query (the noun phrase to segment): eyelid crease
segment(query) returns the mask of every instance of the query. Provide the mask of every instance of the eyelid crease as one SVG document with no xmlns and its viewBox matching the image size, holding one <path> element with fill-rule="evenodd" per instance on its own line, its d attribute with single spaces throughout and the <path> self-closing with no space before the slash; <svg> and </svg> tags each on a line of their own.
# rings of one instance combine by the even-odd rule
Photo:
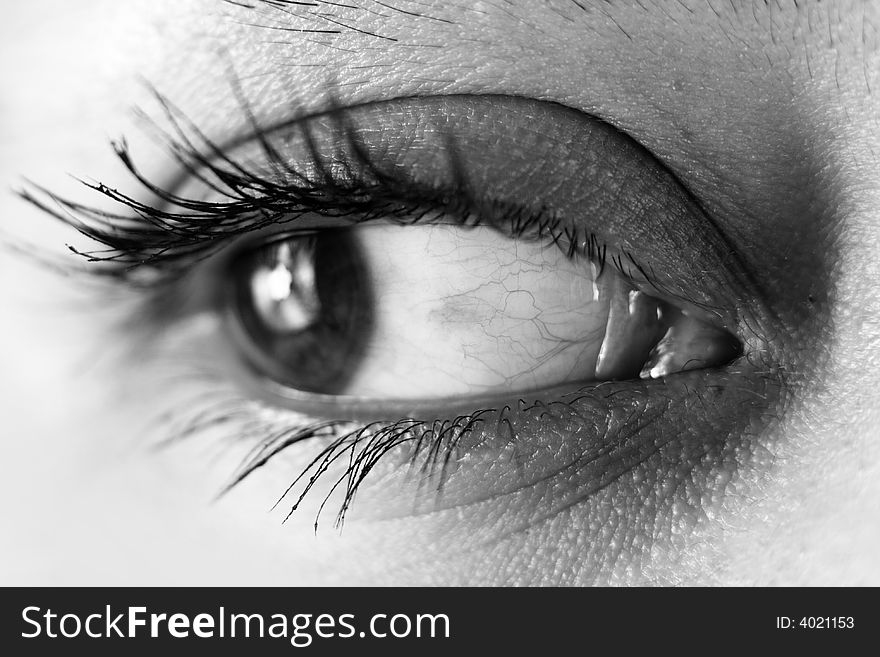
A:
<svg viewBox="0 0 880 657">
<path fill-rule="evenodd" d="M 736 308 L 740 299 L 759 300 L 761 293 L 729 242 L 676 176 L 639 144 L 609 124 L 559 104 L 514 97 L 490 96 L 435 96 L 403 102 L 388 101 L 380 114 L 381 104 L 366 106 L 367 116 L 359 117 L 357 108 L 346 113 L 347 120 L 370 126 L 361 147 L 368 151 L 365 157 L 385 170 L 406 171 L 411 181 L 432 188 L 445 186 L 455 193 L 469 193 L 479 216 L 482 203 L 503 199 L 533 213 L 551 215 L 564 234 L 586 235 L 604 250 L 624 277 L 651 286 L 658 297 L 689 304 L 691 311 L 724 323 L 724 328 L 735 328 L 736 314 L 724 311 Z M 722 299 L 701 293 L 697 299 L 684 288 L 706 293 L 706 278 L 725 277 L 735 293 Z M 681 285 L 679 270 L 690 269 L 687 285 Z M 713 293 L 724 292 L 720 281 L 715 281 Z M 661 263 L 644 257 L 661 253 Z M 437 155 L 452 166 L 437 166 Z M 534 200 L 550 198 L 539 204 Z"/>
<path fill-rule="evenodd" d="M 448 100 L 477 98 L 489 101 L 537 103 L 553 106 L 581 115 L 583 119 L 601 126 L 642 151 L 658 165 L 684 192 L 689 202 L 696 206 L 703 215 L 705 220 L 724 238 L 724 230 L 691 190 L 689 185 L 660 157 L 613 123 L 597 115 L 554 101 L 537 101 L 528 96 L 488 93 L 411 95 L 397 96 L 393 98 L 362 101 L 344 106 L 333 94 L 329 92 L 327 107 L 306 112 L 265 127 L 261 126 L 248 108 L 246 99 L 240 97 L 241 104 L 247 110 L 249 118 L 248 127 L 241 134 L 226 141 L 219 148 L 220 153 L 230 153 L 257 139 L 265 146 L 267 137 L 316 119 L 339 116 L 346 112 L 368 110 L 390 104 L 422 101 L 426 99 L 438 100 Z M 759 300 L 766 305 L 766 294 L 759 281 L 743 266 L 743 275 Z M 169 113 L 169 118 L 173 118 L 173 113 L 182 114 L 157 92 L 157 97 Z"/>
<path fill-rule="evenodd" d="M 529 124 L 541 124 L 540 131 L 525 129 L 533 138 L 552 127 L 554 146 L 571 150 L 569 143 L 579 130 L 588 144 L 585 155 L 592 155 L 590 171 L 607 179 L 612 172 L 633 180 L 633 172 L 614 164 L 603 173 L 594 162 L 603 157 L 626 157 L 634 154 L 651 160 L 655 182 L 678 191 L 677 220 L 699 213 L 701 223 L 710 221 L 668 170 L 639 145 L 607 123 L 561 105 L 516 97 L 487 95 L 483 96 L 428 96 L 376 101 L 340 108 L 332 101 L 330 110 L 312 113 L 270 128 L 261 128 L 242 99 L 251 125 L 250 137 L 239 136 L 220 148 L 169 102 L 159 97 L 173 133 L 166 140 L 186 173 L 205 182 L 206 171 L 215 176 L 217 185 L 245 183 L 245 192 L 229 203 L 201 203 L 181 197 L 178 190 L 169 191 L 150 182 L 134 165 L 124 140 L 114 145 L 121 160 L 143 185 L 164 200 L 165 208 L 154 208 L 100 184 L 89 186 L 133 211 L 134 217 L 98 211 L 39 190 L 67 212 L 63 216 L 32 194 L 25 192 L 24 197 L 110 248 L 110 253 L 95 251 L 84 253 L 93 263 L 117 265 L 100 271 L 112 275 L 126 274 L 129 283 L 139 280 L 131 273 L 148 265 L 164 265 L 176 255 L 198 260 L 230 238 L 271 225 L 281 218 L 287 224 L 305 211 L 344 216 L 359 212 L 398 216 L 433 211 L 419 207 L 400 207 L 398 199 L 411 195 L 464 213 L 464 223 L 492 213 L 502 194 L 479 200 L 469 191 L 486 187 L 488 166 L 474 166 L 471 144 L 461 133 L 481 138 L 480 127 L 514 126 L 523 135 L 521 114 L 525 113 Z M 401 162 L 383 166 L 381 150 L 397 147 L 394 142 L 407 144 L 395 156 L 405 159 L 414 149 L 408 135 L 424 135 L 444 121 L 449 129 L 440 130 L 437 149 L 442 155 L 449 179 L 443 189 L 416 182 L 411 175 L 408 181 L 389 179 L 386 172 L 399 173 Z M 695 310 L 721 316 L 720 307 L 705 296 L 693 300 L 657 275 L 660 268 L 634 260 L 635 240 L 625 240 L 611 260 L 626 277 L 653 286 L 659 295 L 692 303 Z M 352 203 L 352 196 L 376 194 L 376 189 L 362 189 L 349 162 L 334 162 L 349 178 L 339 184 L 316 143 L 315 132 L 322 120 L 334 140 L 341 129 L 348 143 L 343 146 L 330 144 L 330 152 L 348 151 L 380 184 L 394 183 L 394 191 L 380 199 L 361 198 Z M 607 236 L 601 238 L 569 218 L 569 225 L 552 235 L 553 240 L 567 243 L 570 255 L 579 241 L 590 257 L 605 263 Z M 281 132 L 299 129 L 299 148 L 306 151 L 323 187 L 317 190 L 294 164 L 301 156 L 283 157 L 276 142 Z M 255 174 L 230 156 L 228 151 L 256 141 L 275 180 Z M 741 280 L 742 266 L 729 246 L 723 247 L 723 235 L 716 235 L 718 247 L 703 238 L 703 251 L 717 251 Z M 557 220 L 558 208 L 533 207 L 531 227 L 537 225 L 539 234 Z M 612 190 L 610 202 L 615 205 L 635 195 Z M 355 114 L 369 112 L 367 127 L 353 127 Z M 716 234 L 705 228 L 701 230 L 673 230 L 680 236 Z M 605 230 L 617 237 L 641 222 L 631 222 L 617 230 Z M 328 192 L 344 194 L 345 199 L 328 199 Z M 724 328 L 732 328 L 734 323 L 729 315 L 724 320 Z M 245 222 L 235 220 L 242 212 L 250 213 Z M 287 187 L 278 183 L 279 176 L 289 178 Z M 457 194 L 471 205 L 459 198 L 449 207 L 450 197 Z M 629 210 L 645 214 L 638 203 Z M 171 205 L 191 212 L 172 212 Z M 658 236 L 638 235 L 641 241 Z M 119 235 L 128 226 L 131 235 Z M 521 213 L 525 203 L 512 209 Z M 278 217 L 279 212 L 289 212 L 286 218 Z M 507 125 L 499 117 L 511 118 Z M 275 193 L 269 203 L 265 195 Z"/>
</svg>

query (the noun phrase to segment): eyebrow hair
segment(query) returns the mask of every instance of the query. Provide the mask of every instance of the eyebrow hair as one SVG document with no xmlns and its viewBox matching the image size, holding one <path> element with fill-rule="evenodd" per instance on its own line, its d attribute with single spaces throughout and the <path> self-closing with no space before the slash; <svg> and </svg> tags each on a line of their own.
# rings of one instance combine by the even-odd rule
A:
<svg viewBox="0 0 880 657">
<path fill-rule="evenodd" d="M 312 34 L 340 35 L 344 33 L 355 33 L 392 42 L 399 42 L 400 39 L 356 25 L 361 17 L 371 15 L 394 20 L 382 9 L 397 13 L 402 19 L 426 20 L 449 25 L 456 25 L 458 21 L 417 10 L 413 7 L 406 9 L 398 6 L 399 0 L 220 0 L 225 4 L 240 8 L 252 10 L 266 16 L 270 15 L 261 9 L 276 10 L 292 19 L 309 20 L 325 23 L 319 27 L 295 27 L 288 25 L 251 23 L 251 26 L 280 32 Z M 617 21 L 610 10 L 613 6 L 611 0 L 563 0 L 559 3 L 548 2 L 532 5 L 516 0 L 488 0 L 483 8 L 477 8 L 459 0 L 452 3 L 437 3 L 438 7 L 460 13 L 490 14 L 496 12 L 513 16 L 516 9 L 534 9 L 547 13 L 560 13 L 564 2 L 580 13 L 598 12 L 629 40 L 633 40 L 631 36 Z M 432 0 L 406 0 L 410 5 L 427 7 L 434 6 Z M 342 16 L 331 11 L 340 9 L 357 12 Z M 641 4 L 639 0 L 639 5 L 646 11 L 650 11 L 649 7 Z M 371 4 L 379 8 L 370 8 Z"/>
<path fill-rule="evenodd" d="M 248 9 L 256 9 L 261 5 L 282 10 L 286 8 L 297 7 L 314 7 L 319 8 L 323 5 L 340 8 L 369 10 L 363 5 L 364 0 L 349 0 L 345 2 L 335 2 L 331 0 L 220 0 L 224 3 Z M 404 9 L 396 6 L 385 0 L 371 0 L 376 5 L 407 16 L 431 20 L 448 24 L 456 24 L 452 20 L 431 15 L 426 13 Z M 612 0 L 567 0 L 581 11 L 587 11 L 598 9 L 607 15 L 607 11 L 602 8 L 612 6 Z M 459 5 L 456 9 L 466 11 L 472 8 Z M 418 4 L 426 5 L 431 2 L 421 2 L 410 0 Z M 508 4 L 517 5 L 516 0 L 508 0 Z M 679 3 L 684 4 L 684 0 L 678 0 Z M 648 8 L 640 4 L 644 9 Z"/>
<path fill-rule="evenodd" d="M 277 10 L 292 17 L 313 19 L 329 24 L 325 27 L 312 28 L 275 25 L 254 25 L 252 26 L 276 31 L 311 34 L 342 34 L 347 31 L 392 42 L 398 42 L 397 38 L 361 28 L 353 24 L 358 18 L 350 18 L 344 21 L 337 15 L 309 11 L 304 15 L 292 11 L 297 8 L 337 8 L 357 10 L 378 14 L 378 12 L 366 8 L 361 0 L 350 0 L 346 2 L 337 2 L 329 0 L 222 0 L 224 3 L 242 8 L 256 10 L 261 6 Z M 404 10 L 379 0 L 372 1 L 379 6 L 413 18 L 421 18 L 454 25 L 454 21 L 417 12 Z"/>
<path fill-rule="evenodd" d="M 249 1 L 241 0 L 221 0 L 228 4 L 249 9 L 256 9 L 259 5 L 257 3 L 280 9 L 291 7 L 321 7 L 321 5 L 352 9 L 366 9 L 358 4 L 352 4 L 345 2 L 336 2 L 329 0 L 253 0 Z M 455 24 L 451 20 L 437 17 L 424 13 L 402 9 L 382 0 L 372 0 L 375 4 L 393 11 L 416 18 L 424 18 L 450 24 Z M 362 0 L 350 0 L 354 2 L 362 2 Z"/>
<path fill-rule="evenodd" d="M 304 19 L 306 15 L 293 13 L 297 9 L 350 9 L 380 15 L 377 11 L 370 9 L 366 0 L 220 0 L 225 4 L 246 9 L 256 10 L 261 7 L 273 9 Z M 611 22 L 631 41 L 631 36 L 614 17 L 615 11 L 625 6 L 618 0 L 563 0 L 557 7 L 551 2 L 542 3 L 534 8 L 559 14 L 565 5 L 583 13 L 598 12 Z M 750 3 L 750 13 L 759 23 L 762 16 L 770 16 L 774 9 L 778 11 L 793 10 L 799 12 L 807 11 L 810 4 L 818 5 L 820 1 L 802 0 L 766 0 Z M 345 30 L 350 30 L 370 36 L 395 40 L 380 34 L 362 30 L 329 14 L 307 11 L 310 17 L 329 22 L 333 27 L 326 29 L 311 29 L 271 27 L 282 31 L 320 33 L 341 33 Z M 370 0 L 374 5 L 411 18 L 429 20 L 454 25 L 455 21 L 410 8 L 406 9 L 395 5 L 392 0 Z M 703 0 L 717 18 L 733 19 L 747 8 L 745 2 L 738 8 L 736 0 L 724 0 L 714 3 L 710 0 Z M 630 4 L 640 7 L 648 15 L 658 11 L 665 14 L 664 2 L 646 3 L 641 0 L 634 0 Z M 457 2 L 454 7 L 457 12 L 486 12 Z M 671 4 L 677 5 L 691 13 L 695 11 L 686 0 L 674 0 Z M 411 5 L 432 6 L 431 0 L 409 0 Z M 506 0 L 506 5 L 527 7 L 523 0 Z M 507 13 L 507 9 L 490 2 L 488 7 Z M 445 2 L 442 7 L 449 8 Z"/>
<path fill-rule="evenodd" d="M 329 0 L 220 0 L 224 3 L 248 9 L 256 9 L 261 5 L 280 9 L 296 7 L 319 7 L 323 6 L 356 9 L 367 9 L 363 5 L 364 0 L 333 1 Z M 818 5 L 822 0 L 776 0 L 771 4 L 770 0 L 763 0 L 763 5 L 769 9 L 786 10 L 804 11 L 810 4 Z M 573 5 L 581 11 L 601 10 L 622 5 L 618 0 L 568 0 L 569 6 Z M 452 20 L 436 17 L 422 12 L 403 9 L 383 0 L 371 0 L 377 5 L 396 12 L 418 18 L 424 18 L 452 24 Z M 704 1 L 716 15 L 737 15 L 739 11 L 735 0 L 721 1 L 717 7 L 710 0 Z M 662 4 L 645 4 L 640 0 L 634 0 L 634 4 L 649 12 L 654 8 L 662 8 Z M 688 11 L 693 11 L 686 0 L 675 0 L 674 4 L 677 4 Z M 755 9 L 762 3 L 753 1 L 749 6 L 753 15 L 757 16 Z M 431 1 L 419 2 L 413 0 L 415 4 L 429 5 Z M 470 8 L 458 5 L 457 9 L 465 11 Z M 518 0 L 508 0 L 508 4 L 516 5 Z M 746 9 L 745 2 L 739 9 Z"/>
<path fill-rule="evenodd" d="M 813 35 L 823 32 L 825 26 L 832 32 L 836 23 L 844 23 L 840 7 L 835 22 L 833 5 L 818 0 L 675 0 L 648 2 L 641 0 L 547 0 L 530 3 L 526 0 L 484 0 L 479 6 L 464 0 L 442 1 L 426 0 L 221 0 L 222 4 L 262 16 L 264 20 L 242 20 L 243 25 L 282 33 L 331 38 L 358 35 L 394 44 L 439 48 L 444 44 L 429 42 L 409 42 L 406 34 L 417 33 L 424 36 L 431 31 L 412 30 L 409 21 L 430 21 L 455 27 L 468 18 L 459 19 L 459 15 L 509 15 L 527 28 L 541 30 L 540 21 L 529 19 L 537 13 L 555 14 L 581 25 L 584 29 L 599 33 L 596 17 L 630 42 L 637 38 L 632 30 L 630 9 L 644 12 L 644 20 L 670 15 L 670 10 L 676 7 L 691 14 L 700 14 L 700 8 L 711 10 L 699 23 L 707 30 L 720 30 L 721 36 L 731 39 L 731 34 L 755 24 L 766 29 L 775 45 L 778 38 L 774 16 L 787 15 L 788 20 L 802 20 L 801 29 Z M 837 48 L 845 38 L 839 33 L 830 39 L 832 47 Z M 429 13 L 435 6 L 441 16 Z M 717 20 L 718 25 L 712 25 L 711 16 Z M 335 48 L 326 40 L 323 45 Z"/>
</svg>

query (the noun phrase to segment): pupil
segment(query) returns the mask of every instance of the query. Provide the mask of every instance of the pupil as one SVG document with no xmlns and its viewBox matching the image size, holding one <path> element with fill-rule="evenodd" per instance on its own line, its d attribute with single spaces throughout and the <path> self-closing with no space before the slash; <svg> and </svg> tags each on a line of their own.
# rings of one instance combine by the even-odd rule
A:
<svg viewBox="0 0 880 657">
<path fill-rule="evenodd" d="M 303 391 L 327 394 L 341 394 L 357 368 L 372 327 L 371 298 L 365 262 L 356 241 L 348 230 L 325 230 L 319 234 L 293 238 L 264 246 L 242 256 L 233 267 L 233 314 L 246 335 L 245 354 L 261 372 L 283 384 Z"/>
</svg>

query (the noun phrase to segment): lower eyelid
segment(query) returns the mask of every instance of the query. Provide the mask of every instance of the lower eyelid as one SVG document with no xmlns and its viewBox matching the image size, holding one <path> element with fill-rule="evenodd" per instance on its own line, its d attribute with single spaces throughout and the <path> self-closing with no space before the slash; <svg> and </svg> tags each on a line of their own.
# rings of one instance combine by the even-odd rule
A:
<svg viewBox="0 0 880 657">
<path fill-rule="evenodd" d="M 758 329 L 748 331 L 746 355 L 722 370 L 695 370 L 654 381 L 593 383 L 578 390 L 567 388 L 541 392 L 524 401 L 495 399 L 453 408 L 414 409 L 413 417 L 450 419 L 479 410 L 508 408 L 506 421 L 486 413 L 485 431 L 462 438 L 443 480 L 422 473 L 425 451 L 414 460 L 408 444 L 384 458 L 357 489 L 358 500 L 351 509 L 354 518 L 372 519 L 454 515 L 467 527 L 489 515 L 497 520 L 472 540 L 490 540 L 528 529 L 565 513 L 574 513 L 584 523 L 594 523 L 609 502 L 637 505 L 641 511 L 619 514 L 617 524 L 646 523 L 675 507 L 691 515 L 702 513 L 694 499 L 717 498 L 738 464 L 761 446 L 767 423 L 778 418 L 785 399 L 783 375 L 762 359 L 766 346 Z M 220 320 L 213 311 L 195 309 L 174 321 L 153 315 L 150 307 L 133 320 L 142 346 L 134 355 L 140 372 L 146 360 L 193 387 L 202 384 L 213 407 L 201 401 L 188 407 L 188 398 L 175 398 L 175 385 L 161 391 L 187 441 L 216 440 L 228 454 L 223 471 L 215 472 L 217 492 L 236 475 L 235 466 L 249 458 L 249 451 L 272 436 L 292 432 L 322 419 L 347 420 L 356 419 L 328 408 L 315 413 L 280 410 L 249 396 L 229 375 L 236 370 L 222 358 L 234 358 L 225 343 L 217 339 Z M 271 505 L 338 433 L 328 428 L 326 432 L 283 450 L 247 478 Z M 328 473 L 306 499 L 297 517 L 316 512 L 327 490 L 345 470 Z M 280 500 L 275 517 L 282 520 L 298 497 L 301 486 Z M 321 526 L 331 526 L 341 500 L 337 494 L 325 508 Z M 356 430 L 360 424 L 344 423 L 345 430 Z"/>
<path fill-rule="evenodd" d="M 516 494 L 542 484 L 556 487 L 555 503 L 542 508 L 546 517 L 612 484 L 625 473 L 649 461 L 664 462 L 650 466 L 660 475 L 674 463 L 676 467 L 711 468 L 723 466 L 721 455 L 743 440 L 755 438 L 756 422 L 775 402 L 774 384 L 765 374 L 754 372 L 695 371 L 640 385 L 628 383 L 601 383 L 555 399 L 514 404 L 507 413 L 508 424 L 494 417 L 495 428 L 505 424 L 509 432 L 497 431 L 487 439 L 476 437 L 482 448 L 477 455 L 470 453 L 460 477 L 485 483 L 468 495 L 468 503 L 478 503 L 488 498 Z M 451 494 L 436 502 L 439 509 L 455 503 Z M 456 486 L 454 469 L 444 486 L 447 491 Z M 748 384 L 760 386 L 762 392 L 753 392 Z M 517 449 L 526 444 L 530 449 L 527 454 Z M 767 404 L 754 404 L 757 397 Z"/>
<path fill-rule="evenodd" d="M 366 498 L 355 507 L 355 515 L 366 518 L 411 516 L 462 509 L 472 513 L 507 498 L 504 508 L 519 509 L 498 532 L 508 533 L 540 523 L 573 506 L 589 506 L 591 498 L 646 481 L 652 491 L 668 476 L 691 478 L 731 466 L 730 454 L 751 448 L 765 418 L 778 416 L 772 411 L 781 398 L 779 380 L 742 359 L 724 370 L 689 371 L 657 381 L 596 383 L 576 391 L 547 392 L 528 400 L 516 400 L 484 410 L 481 426 L 460 440 L 441 479 L 424 471 L 430 453 L 424 450 L 414 458 L 409 440 L 370 474 L 358 495 Z M 249 449 L 274 430 L 278 435 L 315 422 L 304 415 L 267 408 L 239 394 L 238 418 L 228 416 L 229 401 L 199 419 L 205 427 L 225 422 L 229 426 L 219 433 L 237 441 L 242 424 L 251 424 Z M 262 478 L 266 469 L 274 471 L 272 488 L 266 486 L 269 506 L 338 432 L 325 426 L 324 434 L 288 448 L 251 477 Z M 342 473 L 329 474 L 319 490 L 310 492 L 310 506 L 320 500 L 321 492 Z M 299 494 L 295 489 L 279 503 L 279 513 L 286 514 Z M 332 524 L 336 501 L 332 501 L 322 522 Z M 445 458 L 448 444 L 439 444 L 434 456 Z M 193 375 L 192 379 L 217 381 L 217 375 Z M 205 411 L 201 406 L 183 412 L 183 417 Z M 198 440 L 198 427 L 185 439 Z M 344 423 L 346 430 L 356 431 L 357 424 Z M 200 348 L 213 350 L 200 340 Z M 230 389 L 229 400 L 237 394 Z"/>
</svg>

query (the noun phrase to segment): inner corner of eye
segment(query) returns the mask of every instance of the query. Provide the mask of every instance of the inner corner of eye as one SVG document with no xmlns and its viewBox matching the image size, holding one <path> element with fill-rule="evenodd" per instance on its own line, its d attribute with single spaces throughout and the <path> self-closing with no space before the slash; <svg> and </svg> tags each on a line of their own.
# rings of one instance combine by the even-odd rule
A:
<svg viewBox="0 0 880 657">
<path fill-rule="evenodd" d="M 724 365 L 740 354 L 740 342 L 727 332 L 639 289 L 612 267 L 600 267 L 579 251 L 546 241 L 515 239 L 490 227 L 376 224 L 328 230 L 260 245 L 240 255 L 229 271 L 227 313 L 236 345 L 255 372 L 297 392 L 379 399 L 436 399 L 522 392 L 587 381 L 660 378 L 680 371 Z"/>
</svg>

